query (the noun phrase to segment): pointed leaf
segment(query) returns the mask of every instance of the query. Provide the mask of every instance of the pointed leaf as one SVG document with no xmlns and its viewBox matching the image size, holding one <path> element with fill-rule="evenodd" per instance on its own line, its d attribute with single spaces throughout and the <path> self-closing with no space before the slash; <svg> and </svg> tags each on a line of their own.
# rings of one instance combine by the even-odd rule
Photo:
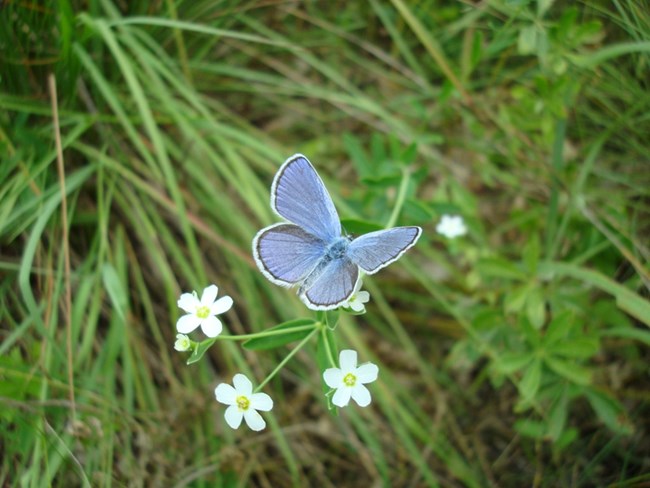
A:
<svg viewBox="0 0 650 488">
<path fill-rule="evenodd" d="M 575 317 L 573 312 L 566 310 L 555 315 L 547 328 L 544 338 L 544 343 L 549 344 L 566 338 L 570 333 L 575 324 Z"/>
<path fill-rule="evenodd" d="M 513 353 L 506 353 L 498 357 L 493 364 L 495 369 L 500 373 L 508 375 L 513 373 L 523 368 L 530 363 L 534 356 L 529 352 Z"/>
<path fill-rule="evenodd" d="M 216 337 L 211 339 L 207 339 L 199 343 L 193 351 L 189 358 L 187 360 L 186 364 L 189 365 L 198 362 L 204 355 L 211 346 L 217 341 Z"/>
<path fill-rule="evenodd" d="M 548 434 L 554 441 L 559 439 L 565 429 L 568 412 L 569 397 L 565 387 L 559 397 L 552 406 L 548 418 Z"/>
<path fill-rule="evenodd" d="M 125 320 L 127 305 L 128 307 L 128 299 L 125 289 L 115 268 L 111 264 L 107 263 L 102 266 L 102 279 L 105 288 L 108 294 L 114 309 L 122 320 Z"/>
<path fill-rule="evenodd" d="M 559 375 L 577 384 L 583 385 L 587 385 L 591 383 L 592 371 L 587 368 L 574 363 L 570 363 L 555 357 L 546 357 L 545 362 L 549 368 Z"/>
<path fill-rule="evenodd" d="M 544 325 L 546 313 L 545 307 L 546 306 L 543 294 L 541 289 L 535 286 L 526 297 L 526 314 L 531 325 L 538 330 Z"/>
<path fill-rule="evenodd" d="M 536 358 L 528 367 L 523 377 L 518 386 L 519 386 L 520 393 L 523 398 L 528 401 L 534 398 L 539 388 L 542 372 L 542 364 L 540 359 Z"/>
<path fill-rule="evenodd" d="M 487 277 L 492 277 L 513 280 L 525 281 L 529 276 L 520 269 L 520 268 L 506 259 L 494 257 L 496 258 L 484 258 L 477 262 L 476 267 L 481 274 Z"/>
<path fill-rule="evenodd" d="M 612 329 L 601 331 L 600 336 L 617 337 L 632 339 L 639 341 L 645 344 L 650 346 L 650 332 L 645 330 L 632 327 L 617 327 Z"/>
<path fill-rule="evenodd" d="M 597 353 L 599 349 L 599 341 L 595 338 L 585 337 L 583 338 L 568 339 L 557 343 L 552 346 L 552 350 L 553 354 L 573 358 L 588 359 Z"/>
<path fill-rule="evenodd" d="M 541 421 L 537 421 L 528 419 L 520 419 L 515 422 L 514 427 L 517 432 L 524 436 L 536 439 L 541 439 L 544 437 L 546 430 L 546 426 Z"/>
<path fill-rule="evenodd" d="M 632 434 L 633 428 L 627 418 L 627 414 L 623 406 L 614 398 L 600 391 L 588 389 L 585 393 L 592 407 L 601 421 L 608 427 L 615 432 L 626 435 Z"/>
<path fill-rule="evenodd" d="M 504 300 L 504 309 L 506 313 L 517 313 L 521 311 L 525 305 L 528 294 L 530 290 L 528 283 L 515 287 L 505 295 Z"/>
<path fill-rule="evenodd" d="M 536 275 L 537 271 L 537 268 L 540 256 L 540 243 L 539 238 L 537 234 L 533 234 L 529 240 L 524 247 L 523 252 L 523 260 L 525 264 L 526 268 L 531 275 Z"/>
</svg>

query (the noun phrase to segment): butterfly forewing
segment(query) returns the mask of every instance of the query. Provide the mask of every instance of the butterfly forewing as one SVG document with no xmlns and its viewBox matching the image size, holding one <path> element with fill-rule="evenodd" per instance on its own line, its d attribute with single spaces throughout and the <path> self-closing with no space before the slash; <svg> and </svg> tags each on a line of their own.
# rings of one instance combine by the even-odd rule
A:
<svg viewBox="0 0 650 488">
<path fill-rule="evenodd" d="M 325 251 L 325 243 L 297 225 L 282 223 L 270 226 L 261 230 L 253 240 L 253 255 L 260 269 L 268 279 L 277 284 L 285 286 L 291 286 L 300 282 L 317 266 Z"/>
<path fill-rule="evenodd" d="M 400 227 L 368 233 L 353 240 L 350 244 L 348 248 L 347 254 L 349 258 L 368 274 L 372 274 L 395 261 L 407 250 L 415 244 L 421 235 L 421 227 Z"/>
<path fill-rule="evenodd" d="M 287 160 L 279 170 L 274 180 L 271 192 L 271 206 L 281 217 L 301 227 L 327 244 L 341 235 L 341 227 L 338 215 L 331 198 L 322 181 L 309 161 L 302 154 L 296 154 Z"/>
<path fill-rule="evenodd" d="M 339 306 L 349 299 L 353 292 L 359 276 L 359 271 L 358 266 L 346 258 L 340 258 L 329 262 L 324 268 L 322 273 L 306 291 L 301 295 L 301 299 L 306 303 L 309 308 L 316 310 L 329 310 Z"/>
</svg>

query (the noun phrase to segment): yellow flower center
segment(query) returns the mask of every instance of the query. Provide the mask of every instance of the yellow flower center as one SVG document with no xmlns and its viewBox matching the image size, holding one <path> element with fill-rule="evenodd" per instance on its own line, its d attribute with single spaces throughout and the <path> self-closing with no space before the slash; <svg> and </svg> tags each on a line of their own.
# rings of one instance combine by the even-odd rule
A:
<svg viewBox="0 0 650 488">
<path fill-rule="evenodd" d="M 206 306 L 201 306 L 197 308 L 196 312 L 196 316 L 201 319 L 203 319 L 207 318 L 210 314 L 210 308 Z"/>
<path fill-rule="evenodd" d="M 250 401 L 247 397 L 242 395 L 242 396 L 237 397 L 236 402 L 237 405 L 240 411 L 247 411 L 250 405 Z"/>
<path fill-rule="evenodd" d="M 351 387 L 355 385 L 357 380 L 356 376 L 351 373 L 348 373 L 343 379 L 343 383 L 347 386 Z"/>
</svg>

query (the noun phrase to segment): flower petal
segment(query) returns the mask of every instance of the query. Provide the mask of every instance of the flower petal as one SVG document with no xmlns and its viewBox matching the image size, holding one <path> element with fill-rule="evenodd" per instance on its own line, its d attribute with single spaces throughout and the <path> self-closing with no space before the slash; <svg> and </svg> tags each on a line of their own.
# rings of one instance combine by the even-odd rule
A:
<svg viewBox="0 0 650 488">
<path fill-rule="evenodd" d="M 181 333 L 185 334 L 189 333 L 193 331 L 200 325 L 201 321 L 199 318 L 192 314 L 188 314 L 179 318 L 176 325 L 177 331 Z"/>
<path fill-rule="evenodd" d="M 244 417 L 248 426 L 254 431 L 260 431 L 264 429 L 266 425 L 265 421 L 262 417 L 255 409 L 249 409 L 243 413 Z"/>
<path fill-rule="evenodd" d="M 352 392 L 352 389 L 348 387 L 342 387 L 337 389 L 332 398 L 332 403 L 339 407 L 343 407 L 347 406 L 350 400 Z"/>
<path fill-rule="evenodd" d="M 213 284 L 203 290 L 200 302 L 201 302 L 201 305 L 209 307 L 213 304 L 217 296 L 218 292 L 218 287 Z"/>
<path fill-rule="evenodd" d="M 220 383 L 215 389 L 215 396 L 217 401 L 224 404 L 228 405 L 232 405 L 236 404 L 237 392 L 234 387 L 229 384 L 225 383 Z"/>
<path fill-rule="evenodd" d="M 270 411 L 273 407 L 273 400 L 268 394 L 264 393 L 256 393 L 249 396 L 250 402 L 250 408 L 257 410 L 264 411 Z"/>
<path fill-rule="evenodd" d="M 357 365 L 357 351 L 347 349 L 340 352 L 339 359 L 340 367 L 343 372 L 348 372 L 355 369 Z"/>
<path fill-rule="evenodd" d="M 196 310 L 196 308 L 200 303 L 194 294 L 190 293 L 183 293 L 177 302 L 178 307 L 184 310 L 185 312 L 193 314 Z"/>
<path fill-rule="evenodd" d="M 238 429 L 241 424 L 244 414 L 239 409 L 237 405 L 232 405 L 227 408 L 224 416 L 227 423 L 230 427 L 234 429 Z"/>
<path fill-rule="evenodd" d="M 357 380 L 362 384 L 374 382 L 377 378 L 378 374 L 378 366 L 373 363 L 366 363 L 359 366 L 356 371 Z"/>
<path fill-rule="evenodd" d="M 239 373 L 233 377 L 233 384 L 236 390 L 238 395 L 244 395 L 250 398 L 252 391 L 252 384 L 250 380 L 243 374 Z"/>
<path fill-rule="evenodd" d="M 223 296 L 211 305 L 211 309 L 210 313 L 214 315 L 221 314 L 226 312 L 232 307 L 233 303 L 233 299 L 229 296 Z"/>
<path fill-rule="evenodd" d="M 370 296 L 369 292 L 365 291 L 360 291 L 357 295 L 357 300 L 363 304 L 368 302 L 370 298 Z"/>
<path fill-rule="evenodd" d="M 354 400 L 360 407 L 364 407 L 368 406 L 371 402 L 371 396 L 369 391 L 362 383 L 357 383 L 353 389 L 352 387 L 351 395 Z"/>
<path fill-rule="evenodd" d="M 337 368 L 328 368 L 323 374 L 323 378 L 326 384 L 331 388 L 337 388 L 341 386 L 343 378 L 343 373 L 341 369 Z"/>
<path fill-rule="evenodd" d="M 191 347 L 191 342 L 187 335 L 181 334 L 177 334 L 176 336 L 176 340 L 174 344 L 174 349 L 181 352 L 187 351 L 192 348 Z"/>
<path fill-rule="evenodd" d="M 206 336 L 212 338 L 218 336 L 222 332 L 223 328 L 221 321 L 215 316 L 211 315 L 206 318 L 202 320 L 201 325 L 202 330 Z"/>
<path fill-rule="evenodd" d="M 353 311 L 357 312 L 361 312 L 366 309 L 365 308 L 364 304 L 360 302 L 358 298 L 348 304 Z"/>
</svg>

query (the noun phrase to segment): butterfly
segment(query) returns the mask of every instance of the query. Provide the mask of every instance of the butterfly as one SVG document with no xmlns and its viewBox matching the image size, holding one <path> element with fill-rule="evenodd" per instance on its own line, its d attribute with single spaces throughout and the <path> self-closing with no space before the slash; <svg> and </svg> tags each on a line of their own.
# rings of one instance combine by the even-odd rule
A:
<svg viewBox="0 0 650 488">
<path fill-rule="evenodd" d="M 275 284 L 287 287 L 298 286 L 298 295 L 308 308 L 315 310 L 330 310 L 345 304 L 352 296 L 362 273 L 373 274 L 397 260 L 416 243 L 423 230 L 416 226 L 392 228 L 368 233 L 355 238 L 343 233 L 340 221 L 332 200 L 321 179 L 308 159 L 301 154 L 295 154 L 286 160 L 275 176 L 271 189 L 271 209 L 286 222 L 277 223 L 264 228 L 257 233 L 252 242 L 253 256 L 258 267 L 265 277 Z"/>
</svg>

